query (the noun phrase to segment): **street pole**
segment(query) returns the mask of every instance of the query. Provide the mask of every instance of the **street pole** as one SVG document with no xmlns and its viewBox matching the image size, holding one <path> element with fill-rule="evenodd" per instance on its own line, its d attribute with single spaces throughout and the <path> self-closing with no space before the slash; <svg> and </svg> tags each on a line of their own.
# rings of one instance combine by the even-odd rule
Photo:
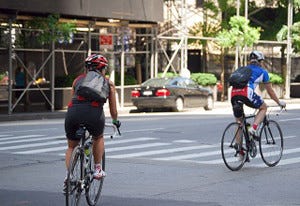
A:
<svg viewBox="0 0 300 206">
<path fill-rule="evenodd" d="M 285 99 L 289 99 L 290 97 L 290 85 L 291 67 L 291 53 L 292 49 L 291 34 L 291 28 L 293 20 L 293 2 L 294 1 L 290 0 L 288 2 L 288 18 L 287 22 L 288 26 L 287 37 L 287 51 L 286 64 L 286 68 L 285 85 L 285 93 L 284 97 Z"/>
</svg>

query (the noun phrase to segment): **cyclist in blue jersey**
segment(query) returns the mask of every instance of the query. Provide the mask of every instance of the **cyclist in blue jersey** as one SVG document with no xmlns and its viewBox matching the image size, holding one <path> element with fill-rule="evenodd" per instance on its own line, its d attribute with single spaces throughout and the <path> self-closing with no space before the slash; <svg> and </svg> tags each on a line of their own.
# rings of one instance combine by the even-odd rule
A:
<svg viewBox="0 0 300 206">
<path fill-rule="evenodd" d="M 267 105 L 262 98 L 262 97 L 255 93 L 256 87 L 261 83 L 263 83 L 265 88 L 271 99 L 273 99 L 279 106 L 284 107 L 287 105 L 284 101 L 280 101 L 275 93 L 269 80 L 270 80 L 268 72 L 262 67 L 263 59 L 264 61 L 264 56 L 261 52 L 257 51 L 252 51 L 250 54 L 250 64 L 246 66 L 252 69 L 252 74 L 248 83 L 246 87 L 242 88 L 233 88 L 231 94 L 231 102 L 233 110 L 234 115 L 237 120 L 237 122 L 241 122 L 242 117 L 244 113 L 243 104 L 245 104 L 251 108 L 255 108 L 259 110 L 254 120 L 253 124 L 249 130 L 249 133 L 254 136 L 258 136 L 257 131 L 258 126 L 263 120 L 266 114 L 267 110 Z"/>
</svg>

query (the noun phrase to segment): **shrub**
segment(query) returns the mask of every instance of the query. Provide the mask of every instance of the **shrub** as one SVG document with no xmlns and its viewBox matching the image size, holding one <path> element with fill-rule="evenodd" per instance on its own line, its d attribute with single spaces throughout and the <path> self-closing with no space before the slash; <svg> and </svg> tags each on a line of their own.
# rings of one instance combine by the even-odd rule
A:
<svg viewBox="0 0 300 206">
<path fill-rule="evenodd" d="M 192 73 L 191 75 L 191 79 L 193 80 L 200 85 L 204 86 L 215 85 L 216 85 L 217 81 L 217 79 L 215 75 L 211 73 Z"/>
<path fill-rule="evenodd" d="M 133 76 L 129 75 L 125 75 L 124 80 L 124 85 L 133 85 L 137 84 L 137 81 Z M 116 86 L 120 86 L 121 84 L 121 75 L 117 73 L 116 72 L 115 80 L 115 84 Z"/>
<path fill-rule="evenodd" d="M 272 84 L 283 84 L 284 82 L 284 80 L 282 76 L 278 74 L 274 73 L 269 73 L 270 81 Z"/>
<path fill-rule="evenodd" d="M 74 80 L 75 80 L 76 76 L 75 74 L 69 74 L 71 75 L 60 76 L 56 76 L 55 79 L 55 87 L 71 87 Z"/>
</svg>

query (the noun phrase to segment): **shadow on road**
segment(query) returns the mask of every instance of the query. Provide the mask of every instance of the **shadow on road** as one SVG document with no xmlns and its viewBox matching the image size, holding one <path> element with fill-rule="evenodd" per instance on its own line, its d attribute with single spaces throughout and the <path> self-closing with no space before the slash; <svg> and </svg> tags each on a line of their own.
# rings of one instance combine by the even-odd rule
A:
<svg viewBox="0 0 300 206">
<path fill-rule="evenodd" d="M 63 194 L 59 193 L 44 192 L 34 191 L 20 191 L 4 190 L 0 190 L 0 197 L 1 205 L 6 206 L 60 206 L 65 205 L 64 201 L 65 201 Z M 152 205 L 159 206 L 205 206 L 220 206 L 217 203 L 201 202 L 177 201 L 173 200 L 143 199 L 144 198 L 125 198 L 109 196 L 103 196 L 101 200 L 99 205 L 108 206 L 154 206 Z M 84 194 L 80 205 L 87 205 Z"/>
</svg>

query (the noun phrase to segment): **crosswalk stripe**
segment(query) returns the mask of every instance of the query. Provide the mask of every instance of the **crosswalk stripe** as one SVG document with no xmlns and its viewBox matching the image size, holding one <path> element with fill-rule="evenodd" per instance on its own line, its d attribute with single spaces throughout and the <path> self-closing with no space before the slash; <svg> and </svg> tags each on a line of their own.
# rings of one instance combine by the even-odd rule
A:
<svg viewBox="0 0 300 206">
<path fill-rule="evenodd" d="M 151 143 L 152 140 L 157 140 L 157 138 L 151 137 L 143 137 L 127 139 L 117 138 L 111 140 L 108 135 L 105 144 L 106 146 L 107 158 L 114 158 L 118 159 L 159 155 L 161 155 L 150 159 L 154 160 L 173 161 L 179 160 L 205 164 L 224 164 L 223 160 L 221 156 L 220 144 L 208 145 L 198 145 L 179 147 L 175 143 L 192 143 L 192 140 L 176 140 L 169 143 L 156 141 Z M 61 138 L 65 138 L 65 136 L 55 136 L 51 137 L 37 134 L 16 136 L 9 134 L 0 134 L 0 146 L 3 145 L 3 147 L 0 147 L 0 151 L 9 150 L 28 149 L 24 151 L 15 151 L 11 154 L 35 154 L 61 151 L 65 151 L 67 147 L 67 139 L 60 140 Z M 285 165 L 299 163 L 300 161 L 300 157 L 282 159 L 281 160 L 278 165 Z M 283 149 L 283 158 L 287 155 L 300 152 L 300 148 Z M 138 149 L 145 149 L 148 148 L 148 150 L 124 154 L 112 154 L 115 152 Z M 265 166 L 265 164 L 259 161 L 251 162 L 254 167 L 258 167 Z M 288 139 L 298 137 L 296 136 L 285 136 L 284 139 Z M 186 152 L 186 154 L 176 155 L 175 152 Z M 227 161 L 236 161 L 236 157 L 233 157 Z M 169 148 L 155 148 L 156 147 L 162 147 L 164 146 L 169 146 Z M 256 159 L 261 158 L 258 150 L 258 152 Z M 4 146 L 7 144 L 17 144 L 13 146 Z M 205 160 L 205 157 L 210 157 L 210 160 Z M 40 143 L 33 143 L 31 142 L 44 141 Z M 202 151 L 206 149 L 211 149 L 211 151 Z M 127 143 L 134 143 L 127 146 L 126 145 Z M 44 148 L 39 148 L 33 149 L 36 147 L 46 147 Z M 19 145 L 22 143 L 29 143 L 27 144 Z M 229 150 L 224 152 L 227 153 L 232 150 Z M 50 140 L 54 140 L 57 139 L 56 141 L 47 141 Z M 200 150 L 198 151 L 191 152 L 194 150 Z M 57 154 L 61 156 L 65 154 Z M 121 145 L 125 143 L 125 146 Z"/>
<path fill-rule="evenodd" d="M 195 153 L 183 155 L 174 156 L 168 157 L 158 158 L 154 158 L 154 160 L 179 160 L 195 158 L 200 157 L 212 156 L 216 155 L 220 155 L 221 153 L 221 151 L 219 150 L 215 151 L 207 152 Z"/>
<path fill-rule="evenodd" d="M 63 138 L 66 136 L 54 136 L 52 137 L 46 137 L 38 138 L 24 139 L 18 140 L 6 141 L 0 142 L 0 145 L 7 144 L 18 143 L 31 142 L 38 141 L 49 140 L 53 140 L 59 138 Z"/>
<path fill-rule="evenodd" d="M 300 157 L 295 157 L 297 158 L 292 158 L 284 159 L 279 162 L 279 165 L 284 165 L 298 163 L 300 162 Z"/>
<path fill-rule="evenodd" d="M 10 136 L 12 135 L 0 135 L 0 140 L 1 138 L 1 137 L 5 137 Z"/>
<path fill-rule="evenodd" d="M 223 163 L 223 159 L 220 157 L 219 159 L 204 161 L 192 161 L 195 162 L 206 164 L 218 164 Z M 288 154 L 296 153 L 300 152 L 300 148 L 294 148 L 290 149 L 286 149 L 283 151 L 283 155 Z M 236 161 L 236 157 L 231 157 L 233 158 L 228 158 L 226 159 L 229 163 L 230 162 Z M 258 153 L 256 157 L 254 158 L 256 159 L 261 158 L 260 154 Z M 265 165 L 263 164 L 255 164 L 258 166 Z M 282 160 L 279 162 L 283 161 L 285 160 Z"/>
<path fill-rule="evenodd" d="M 47 152 L 51 152 L 55 151 L 66 150 L 67 148 L 67 146 L 60 146 L 62 147 L 48 148 L 41 149 L 31 150 L 19 152 L 13 152 L 13 154 L 35 154 Z"/>
<path fill-rule="evenodd" d="M 108 141 L 105 141 L 105 145 L 112 145 L 125 143 L 129 143 L 143 141 L 154 140 L 157 138 L 145 137 L 139 137 L 141 138 L 127 139 L 116 139 Z"/>
<path fill-rule="evenodd" d="M 20 149 L 34 147 L 45 146 L 59 144 L 66 143 L 66 140 L 61 140 L 57 141 L 48 142 L 40 143 L 36 143 L 30 144 L 20 145 L 14 146 L 0 147 L 1 152 L 3 150 L 9 150 Z"/>
<path fill-rule="evenodd" d="M 162 154 L 178 152 L 185 151 L 194 150 L 199 149 L 210 148 L 213 146 L 211 145 L 202 145 L 198 146 L 194 146 L 184 147 L 168 149 L 156 150 L 148 151 L 144 152 L 140 152 L 127 154 L 117 155 L 112 155 L 108 157 L 110 158 L 124 158 L 137 157 L 153 155 Z"/>
<path fill-rule="evenodd" d="M 32 150 L 17 152 L 12 153 L 14 154 L 34 154 L 46 152 L 57 151 L 64 150 L 66 149 L 66 145 L 62 147 L 49 148 Z M 152 140 L 156 138 L 147 138 L 145 137 L 143 138 L 129 139 L 125 140 L 121 140 L 114 142 L 113 141 L 105 143 L 106 144 L 110 145 L 115 144 L 126 143 L 139 141 L 143 141 Z M 144 148 L 153 146 L 161 146 L 165 144 L 166 143 L 155 143 L 156 145 L 147 144 L 149 145 L 147 146 L 146 144 L 141 146 L 137 145 L 135 147 L 138 148 Z M 121 150 L 132 149 L 129 147 L 134 147 L 134 146 L 129 146 L 127 147 L 107 148 L 106 151 L 111 149 L 115 151 Z M 66 143 L 66 140 L 62 141 L 59 143 Z M 64 156 L 64 154 L 59 154 L 60 156 Z M 41 146 L 40 144 L 36 144 L 34 145 Z M 14 148 L 8 148 L 11 149 L 16 149 Z M 21 148 L 25 148 L 27 147 L 23 147 Z M 1 151 L 1 147 L 0 149 Z"/>
<path fill-rule="evenodd" d="M 0 141 L 13 140 L 17 139 L 21 139 L 35 137 L 42 137 L 46 135 L 25 135 L 23 136 L 12 136 L 4 138 L 0 138 Z"/>
<path fill-rule="evenodd" d="M 104 150 L 107 152 L 113 152 L 126 150 L 135 149 L 149 148 L 152 147 L 163 146 L 170 145 L 170 143 L 150 143 L 146 144 L 134 145 L 128 146 L 118 147 L 112 148 L 108 148 Z"/>
</svg>

